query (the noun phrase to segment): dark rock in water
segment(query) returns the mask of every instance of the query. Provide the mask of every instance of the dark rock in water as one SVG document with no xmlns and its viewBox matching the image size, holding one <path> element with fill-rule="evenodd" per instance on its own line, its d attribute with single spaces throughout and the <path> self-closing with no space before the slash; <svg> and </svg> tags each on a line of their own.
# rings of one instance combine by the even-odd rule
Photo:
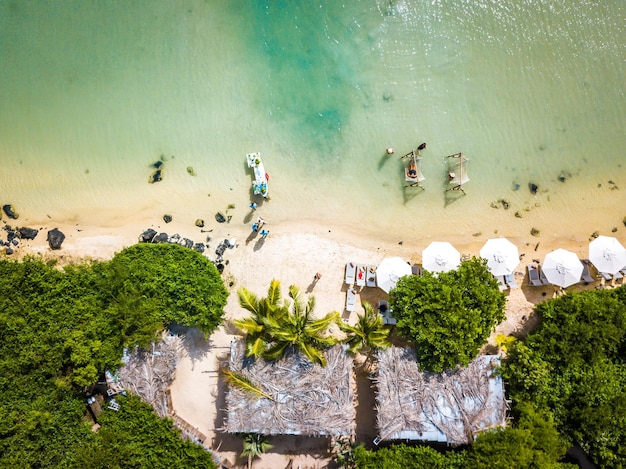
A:
<svg viewBox="0 0 626 469">
<path fill-rule="evenodd" d="M 615 182 L 612 180 L 608 180 L 608 183 L 614 185 L 615 185 Z"/>
<path fill-rule="evenodd" d="M 596 231 L 591 234 L 591 238 L 595 238 L 594 239 L 599 237 L 599 231 Z"/>
<path fill-rule="evenodd" d="M 564 182 L 568 179 L 571 178 L 571 174 L 565 171 L 562 171 L 558 178 L 558 179 L 560 182 Z"/>
<path fill-rule="evenodd" d="M 618 228 L 617 227 L 613 227 L 611 231 L 612 232 L 614 233 L 618 231 Z"/>
<path fill-rule="evenodd" d="M 537 229 L 533 227 L 531 230 L 530 234 L 533 236 L 538 237 L 540 236 L 540 230 Z"/>
<path fill-rule="evenodd" d="M 538 186 L 537 185 L 533 183 L 528 183 L 529 189 L 532 194 L 536 194 L 538 190 Z"/>
<path fill-rule="evenodd" d="M 149 183 L 153 183 L 161 181 L 163 177 L 163 170 L 161 169 L 157 169 L 157 170 L 153 172 L 149 179 Z"/>
<path fill-rule="evenodd" d="M 195 226 L 199 227 L 201 228 L 205 226 L 204 220 L 202 219 L 197 219 L 195 222 Z"/>
<path fill-rule="evenodd" d="M 165 214 L 163 217 L 164 222 L 166 223 L 170 223 L 172 220 L 172 216 L 168 214 Z"/>
<path fill-rule="evenodd" d="M 169 238 L 167 234 L 167 233 L 162 232 L 154 236 L 152 240 L 152 243 L 167 243 Z"/>
<path fill-rule="evenodd" d="M 520 211 L 516 211 L 515 213 L 515 217 L 518 218 L 522 218 L 522 215 Z"/>
<path fill-rule="evenodd" d="M 193 241 L 187 238 L 182 238 L 179 243 L 181 245 L 185 247 L 190 249 L 192 248 L 194 244 Z"/>
<path fill-rule="evenodd" d="M 625 215 L 622 221 L 625 227 L 626 225 L 626 217 Z"/>
<path fill-rule="evenodd" d="M 160 169 L 164 166 L 164 162 L 162 160 L 158 160 L 150 166 L 156 169 Z"/>
<path fill-rule="evenodd" d="M 221 212 L 217 212 L 215 216 L 216 221 L 219 223 L 224 223 L 226 222 L 226 218 Z"/>
<path fill-rule="evenodd" d="M 157 234 L 156 230 L 152 229 L 146 229 L 139 237 L 139 242 L 151 242 L 156 235 Z"/>
<path fill-rule="evenodd" d="M 19 214 L 15 211 L 14 207 L 10 204 L 5 204 L 2 208 L 5 214 L 10 218 L 14 219 L 18 219 L 19 218 Z"/>
<path fill-rule="evenodd" d="M 196 174 L 193 168 L 194 167 L 188 166 L 186 169 L 189 175 L 194 176 L 196 176 Z"/>
<path fill-rule="evenodd" d="M 499 201 L 502 205 L 505 210 L 508 210 L 510 206 L 510 204 L 507 200 L 503 199 L 500 199 Z"/>
<path fill-rule="evenodd" d="M 482 232 L 476 232 L 475 234 L 474 232 L 472 236 L 477 237 L 481 236 L 482 234 Z"/>
<path fill-rule="evenodd" d="M 513 191 L 516 191 L 520 189 L 520 184 L 518 183 L 513 183 Z"/>
<path fill-rule="evenodd" d="M 5 250 L 5 252 L 7 255 L 11 255 L 15 252 L 14 251 L 11 247 L 7 247 Z"/>
<path fill-rule="evenodd" d="M 63 242 L 65 238 L 65 236 L 61 231 L 56 228 L 52 230 L 48 231 L 47 240 L 51 249 L 55 250 L 60 249 Z"/>
<path fill-rule="evenodd" d="M 20 238 L 25 239 L 31 240 L 35 238 L 37 235 L 39 231 L 38 230 L 26 227 L 20 227 L 19 232 Z"/>
<path fill-rule="evenodd" d="M 204 244 L 200 243 L 195 243 L 193 247 L 194 250 L 200 253 L 202 253 L 205 251 L 205 247 Z"/>
</svg>

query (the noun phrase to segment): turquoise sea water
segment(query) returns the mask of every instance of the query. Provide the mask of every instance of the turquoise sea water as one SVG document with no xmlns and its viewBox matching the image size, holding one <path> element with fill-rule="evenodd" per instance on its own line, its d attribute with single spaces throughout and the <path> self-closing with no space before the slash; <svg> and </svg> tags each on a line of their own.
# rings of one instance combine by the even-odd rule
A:
<svg viewBox="0 0 626 469">
<path fill-rule="evenodd" d="M 127 1 L 67 0 L 55 2 L 1 0 L 0 5 L 0 183 L 2 203 L 12 202 L 27 220 L 70 219 L 80 222 L 119 225 L 135 213 L 159 218 L 166 212 L 191 219 L 210 216 L 230 203 L 242 208 L 232 222 L 241 224 L 250 198 L 251 175 L 245 165 L 245 153 L 260 150 L 270 177 L 271 201 L 260 208 L 271 222 L 299 220 L 343 226 L 364 234 L 440 236 L 451 233 L 499 230 L 504 234 L 537 225 L 565 236 L 574 227 L 586 231 L 611 227 L 626 214 L 625 121 L 626 4 L 622 1 L 517 0 L 511 1 L 299 1 L 179 0 Z M 461 151 L 471 158 L 467 195 L 445 192 L 446 156 Z M 400 156 L 423 141 L 429 145 L 423 153 L 424 190 L 405 187 Z M 150 164 L 164 155 L 166 160 L 164 181 L 149 186 Z M 490 203 L 503 197 L 512 205 L 509 211 L 491 208 Z M 527 182 L 537 183 L 540 193 L 532 197 Z M 564 171 L 572 175 L 564 184 L 556 178 Z M 383 154 L 389 145 L 397 150 L 391 158 Z M 192 166 L 198 176 L 189 176 L 186 167 Z M 525 218 L 512 216 L 519 209 Z"/>
</svg>

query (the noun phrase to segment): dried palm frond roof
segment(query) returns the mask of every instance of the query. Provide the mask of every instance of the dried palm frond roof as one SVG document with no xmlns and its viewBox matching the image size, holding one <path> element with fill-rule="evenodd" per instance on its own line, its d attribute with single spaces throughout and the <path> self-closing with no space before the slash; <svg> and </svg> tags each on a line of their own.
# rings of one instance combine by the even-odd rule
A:
<svg viewBox="0 0 626 469">
<path fill-rule="evenodd" d="M 374 380 L 377 386 L 377 423 L 380 440 L 404 439 L 445 442 L 454 445 L 470 443 L 479 431 L 505 425 L 507 407 L 502 379 L 494 373 L 500 358 L 496 355 L 480 356 L 464 368 L 442 373 L 427 373 L 419 371 L 414 350 L 392 347 L 379 352 L 378 373 Z"/>
<path fill-rule="evenodd" d="M 118 374 L 120 383 L 123 388 L 137 395 L 143 400 L 153 405 L 156 412 L 160 417 L 168 416 L 170 411 L 166 394 L 166 390 L 175 377 L 175 370 L 182 354 L 182 337 L 164 334 L 161 341 L 153 343 L 151 349 L 147 350 L 139 348 L 129 355 L 124 366 L 119 369 Z"/>
<path fill-rule="evenodd" d="M 346 354 L 344 347 L 338 345 L 324 352 L 328 363 L 325 367 L 315 365 L 301 355 L 293 352 L 277 362 L 268 362 L 262 359 L 251 360 L 245 357 L 245 343 L 241 341 L 231 343 L 230 372 L 242 377 L 270 399 L 257 392 L 246 392 L 243 386 L 230 385 L 226 396 L 227 418 L 223 431 L 234 433 L 256 433 L 270 435 L 285 434 L 314 436 L 329 435 L 336 436 L 353 434 L 355 426 L 355 407 L 354 380 L 352 368 L 352 358 Z"/>
</svg>

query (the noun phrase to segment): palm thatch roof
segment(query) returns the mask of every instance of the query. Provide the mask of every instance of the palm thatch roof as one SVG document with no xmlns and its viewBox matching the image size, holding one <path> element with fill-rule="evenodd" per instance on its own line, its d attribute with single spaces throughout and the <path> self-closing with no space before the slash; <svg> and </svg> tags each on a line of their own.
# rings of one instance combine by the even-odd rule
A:
<svg viewBox="0 0 626 469">
<path fill-rule="evenodd" d="M 470 443 L 479 431 L 505 425 L 507 407 L 502 379 L 494 372 L 499 363 L 499 357 L 495 355 L 480 356 L 466 367 L 443 373 L 420 372 L 414 350 L 392 347 L 379 352 L 378 374 L 374 379 L 377 389 L 377 422 L 380 440 L 398 440 L 402 439 L 445 442 L 454 445 Z"/>
<path fill-rule="evenodd" d="M 297 353 L 291 353 L 279 361 L 267 362 L 262 359 L 251 360 L 245 357 L 245 344 L 242 340 L 231 343 L 230 371 L 244 377 L 253 386 L 257 388 L 258 392 L 247 392 L 240 386 L 230 385 L 226 396 L 227 418 L 223 430 L 232 433 L 256 433 L 268 435 L 284 434 L 314 436 L 337 436 L 353 434 L 355 427 L 355 395 L 352 359 L 341 345 L 326 350 L 327 365 L 323 367 L 316 365 Z M 268 396 L 264 398 L 259 391 Z"/>
<path fill-rule="evenodd" d="M 160 417 L 169 416 L 170 412 L 166 390 L 174 379 L 175 375 L 175 370 L 182 354 L 182 337 L 164 334 L 162 340 L 154 343 L 149 350 L 138 348 L 127 357 L 125 365 L 118 370 L 119 382 L 123 388 L 137 395 L 143 400 L 151 404 Z"/>
</svg>

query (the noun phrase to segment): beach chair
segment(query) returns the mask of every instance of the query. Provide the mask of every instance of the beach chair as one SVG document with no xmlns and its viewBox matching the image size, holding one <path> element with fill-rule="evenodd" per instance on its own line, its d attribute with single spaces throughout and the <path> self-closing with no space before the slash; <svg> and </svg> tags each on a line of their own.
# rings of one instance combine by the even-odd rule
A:
<svg viewBox="0 0 626 469">
<path fill-rule="evenodd" d="M 366 265 L 362 264 L 358 264 L 357 266 L 356 273 L 356 285 L 360 287 L 361 287 L 365 286 L 367 273 Z"/>
<path fill-rule="evenodd" d="M 516 283 L 514 274 L 504 275 L 505 282 L 507 283 L 508 287 L 512 289 L 516 289 L 519 288 L 517 283 Z"/>
<path fill-rule="evenodd" d="M 411 266 L 412 274 L 415 275 L 421 276 L 422 274 L 422 270 L 419 264 L 414 264 Z"/>
<path fill-rule="evenodd" d="M 370 266 L 367 266 L 366 277 L 366 286 L 369 287 L 376 287 L 376 266 L 372 265 L 368 265 Z"/>
<path fill-rule="evenodd" d="M 532 286 L 542 286 L 542 283 L 540 277 L 539 271 L 536 266 L 532 265 L 528 265 L 527 267 L 529 278 L 529 284 Z"/>
<path fill-rule="evenodd" d="M 500 291 L 504 291 L 508 289 L 508 285 L 506 284 L 505 277 L 503 276 L 498 276 L 496 277 L 495 277 L 498 282 L 499 287 Z"/>
<path fill-rule="evenodd" d="M 350 288 L 347 290 L 346 299 L 346 310 L 349 312 L 353 312 L 355 311 L 356 303 L 356 291 L 354 288 Z"/>
<path fill-rule="evenodd" d="M 420 183 L 426 179 L 422 172 L 421 163 L 421 156 L 420 158 L 414 150 L 403 157 L 402 158 L 410 157 L 410 161 L 409 166 L 412 161 L 415 164 L 416 174 L 415 176 L 408 176 L 408 169 L 409 169 L 408 165 L 405 169 L 405 181 L 409 183 L 404 187 L 414 187 L 416 186 L 424 190 L 424 186 Z"/>
<path fill-rule="evenodd" d="M 599 273 L 605 281 L 612 281 L 613 277 L 611 274 L 604 272 L 599 272 Z"/>
<path fill-rule="evenodd" d="M 345 280 L 345 284 L 352 286 L 355 282 L 356 266 L 357 265 L 352 262 L 348 262 L 347 264 L 346 262 Z"/>
<path fill-rule="evenodd" d="M 539 271 L 540 279 L 543 285 L 549 285 L 551 284 L 545 275 L 543 271 L 539 268 Z"/>
<path fill-rule="evenodd" d="M 586 284 L 592 283 L 594 282 L 594 278 L 590 275 L 590 268 L 589 261 L 585 259 L 586 260 L 581 260 L 581 262 L 583 266 L 583 270 L 581 276 L 580 282 L 584 282 Z"/>
</svg>

